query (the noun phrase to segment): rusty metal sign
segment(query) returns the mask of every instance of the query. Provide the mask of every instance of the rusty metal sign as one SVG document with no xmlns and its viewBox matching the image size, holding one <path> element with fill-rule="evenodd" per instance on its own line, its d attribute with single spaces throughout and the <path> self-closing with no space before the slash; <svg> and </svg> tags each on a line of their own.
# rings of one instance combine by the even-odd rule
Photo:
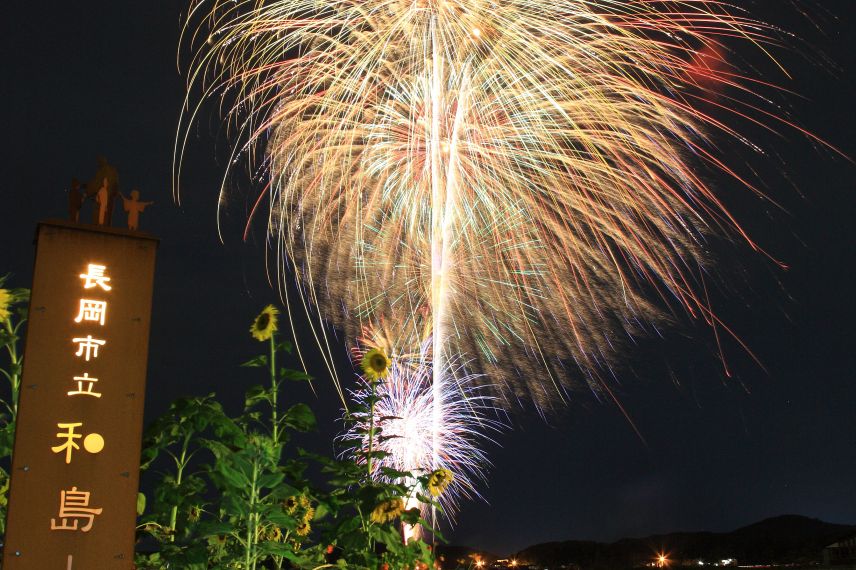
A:
<svg viewBox="0 0 856 570">
<path fill-rule="evenodd" d="M 115 229 L 58 222 L 44 222 L 38 225 L 35 265 L 13 458 L 3 569 L 62 570 L 133 569 L 138 478 L 155 255 L 158 241 L 143 234 Z"/>
</svg>

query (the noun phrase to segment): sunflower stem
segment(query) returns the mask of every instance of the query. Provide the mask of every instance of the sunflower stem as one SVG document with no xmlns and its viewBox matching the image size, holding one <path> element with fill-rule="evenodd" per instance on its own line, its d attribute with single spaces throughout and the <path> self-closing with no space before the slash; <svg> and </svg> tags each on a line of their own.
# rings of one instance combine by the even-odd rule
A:
<svg viewBox="0 0 856 570">
<path fill-rule="evenodd" d="M 190 434 L 187 434 L 183 441 L 180 457 L 176 459 L 176 469 L 175 488 L 179 489 L 182 483 L 184 469 L 185 469 L 189 460 L 187 455 L 191 438 Z M 178 505 L 173 505 L 170 513 L 169 536 L 169 541 L 174 543 L 177 529 L 177 519 Z"/>
<path fill-rule="evenodd" d="M 275 332 L 270 335 L 270 357 L 271 393 L 271 404 L 272 410 L 271 414 L 272 430 L 272 438 L 274 446 L 278 446 L 279 438 L 278 411 L 278 387 L 276 371 L 276 351 Z"/>
<path fill-rule="evenodd" d="M 370 410 L 368 442 L 367 469 L 367 475 L 370 481 L 372 477 L 373 439 L 374 433 L 375 413 L 376 380 L 372 379 L 369 379 L 371 397 Z"/>
<path fill-rule="evenodd" d="M 258 465 L 257 461 L 254 461 L 251 485 L 250 502 L 250 516 L 248 520 L 247 527 L 245 558 L 245 568 L 248 570 L 256 568 L 256 556 L 257 532 L 255 524 L 256 522 L 256 515 L 255 511 L 256 507 L 257 491 Z"/>
<path fill-rule="evenodd" d="M 10 365 L 10 374 L 9 374 L 11 398 L 11 418 L 10 423 L 14 423 L 16 420 L 18 405 L 18 396 L 20 385 L 20 360 L 17 353 L 16 339 L 17 330 L 21 323 L 13 328 L 11 316 L 4 321 L 5 327 L 11 339 L 5 346 L 9 355 Z"/>
</svg>

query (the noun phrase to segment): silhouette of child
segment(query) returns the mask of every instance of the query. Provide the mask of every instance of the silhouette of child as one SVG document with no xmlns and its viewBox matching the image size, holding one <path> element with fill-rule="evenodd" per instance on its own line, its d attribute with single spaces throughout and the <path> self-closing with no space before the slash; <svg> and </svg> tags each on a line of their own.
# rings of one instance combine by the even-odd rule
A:
<svg viewBox="0 0 856 570">
<path fill-rule="evenodd" d="M 132 190 L 130 199 L 121 194 L 123 201 L 124 209 L 128 214 L 128 228 L 131 230 L 138 230 L 139 214 L 149 205 L 151 205 L 155 202 L 143 202 L 139 201 L 139 190 Z"/>
</svg>

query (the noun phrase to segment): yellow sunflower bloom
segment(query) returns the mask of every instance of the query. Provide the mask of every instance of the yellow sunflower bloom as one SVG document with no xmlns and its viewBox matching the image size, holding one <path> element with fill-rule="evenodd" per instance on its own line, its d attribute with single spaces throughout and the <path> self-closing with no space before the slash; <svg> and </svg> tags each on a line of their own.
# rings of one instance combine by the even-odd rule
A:
<svg viewBox="0 0 856 570">
<path fill-rule="evenodd" d="M 289 515 L 294 513 L 300 504 L 298 497 L 290 496 L 283 501 L 283 507 Z"/>
<path fill-rule="evenodd" d="M 314 518 L 315 512 L 314 508 L 311 505 L 311 500 L 305 495 L 301 495 L 299 498 L 299 506 L 303 511 L 302 520 L 308 523 Z"/>
<path fill-rule="evenodd" d="M 10 315 L 9 308 L 11 301 L 11 295 L 7 289 L 0 288 L 0 321 L 4 321 L 8 319 Z"/>
<path fill-rule="evenodd" d="M 295 530 L 297 535 L 303 537 L 308 535 L 311 530 L 311 525 L 307 522 L 303 522 L 298 524 Z"/>
<path fill-rule="evenodd" d="M 371 381 L 376 381 L 384 378 L 388 375 L 391 361 L 382 348 L 372 348 L 363 355 L 360 365 L 367 379 Z"/>
<path fill-rule="evenodd" d="M 396 518 L 401 515 L 404 509 L 404 501 L 401 499 L 392 499 L 381 503 L 375 507 L 370 516 L 371 521 L 377 523 L 381 524 L 393 521 Z"/>
<path fill-rule="evenodd" d="M 277 329 L 277 316 L 280 312 L 272 305 L 267 305 L 261 312 L 254 321 L 250 329 L 252 336 L 259 341 L 262 342 L 269 340 Z"/>
<path fill-rule="evenodd" d="M 279 527 L 274 526 L 268 532 L 266 537 L 268 541 L 280 542 L 284 539 L 284 535 L 282 531 Z"/>
<path fill-rule="evenodd" d="M 428 490 L 432 496 L 436 497 L 442 494 L 455 478 L 452 472 L 446 469 L 438 469 L 431 473 L 428 480 Z"/>
</svg>

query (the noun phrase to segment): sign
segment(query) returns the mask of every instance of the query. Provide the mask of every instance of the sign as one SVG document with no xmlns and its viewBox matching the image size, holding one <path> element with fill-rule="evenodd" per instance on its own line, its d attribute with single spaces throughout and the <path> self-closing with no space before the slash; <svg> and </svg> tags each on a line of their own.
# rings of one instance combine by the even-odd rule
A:
<svg viewBox="0 0 856 570">
<path fill-rule="evenodd" d="M 36 256 L 14 449 L 3 565 L 4 570 L 100 570 L 133 568 L 139 465 L 154 266 L 157 240 L 142 234 L 110 228 L 44 221 L 37 227 Z"/>
</svg>

